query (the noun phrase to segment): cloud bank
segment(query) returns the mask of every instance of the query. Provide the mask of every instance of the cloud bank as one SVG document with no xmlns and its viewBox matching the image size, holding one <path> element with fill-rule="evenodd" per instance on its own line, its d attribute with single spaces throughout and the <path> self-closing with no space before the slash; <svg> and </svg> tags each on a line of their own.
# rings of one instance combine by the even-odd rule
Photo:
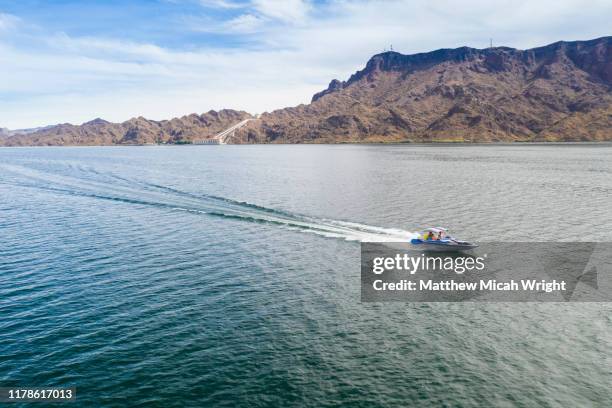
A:
<svg viewBox="0 0 612 408">
<path fill-rule="evenodd" d="M 176 1 L 159 3 L 156 10 L 146 2 L 130 16 L 130 30 L 121 35 L 111 28 L 117 16 L 100 4 L 104 22 L 88 21 L 89 10 L 79 10 L 78 2 L 58 21 L 49 21 L 31 9 L 5 10 L 0 6 L 0 127 L 21 128 L 62 122 L 81 123 L 97 117 L 119 122 L 135 116 L 162 119 L 211 109 L 232 108 L 257 113 L 308 102 L 312 94 L 323 89 L 332 78 L 344 79 L 364 65 L 369 57 L 392 45 L 399 52 L 412 53 L 459 46 L 486 47 L 492 37 L 494 44 L 524 49 L 560 40 L 588 39 L 607 35 L 612 14 L 612 2 L 595 0 L 586 8 L 581 1 L 463 1 L 460 6 L 454 1 L 347 0 L 318 2 L 303 0 L 264 0 L 240 1 L 220 0 Z"/>
</svg>

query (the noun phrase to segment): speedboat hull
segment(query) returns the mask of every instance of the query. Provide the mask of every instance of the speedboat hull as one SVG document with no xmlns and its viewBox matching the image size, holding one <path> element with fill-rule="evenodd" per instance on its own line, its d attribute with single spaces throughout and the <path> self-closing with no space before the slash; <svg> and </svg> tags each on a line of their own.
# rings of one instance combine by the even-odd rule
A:
<svg viewBox="0 0 612 408">
<path fill-rule="evenodd" d="M 440 251 L 444 252 L 463 251 L 468 251 L 478 247 L 477 244 L 464 241 L 446 240 L 430 240 L 414 239 L 410 241 L 414 246 L 426 251 Z"/>
</svg>

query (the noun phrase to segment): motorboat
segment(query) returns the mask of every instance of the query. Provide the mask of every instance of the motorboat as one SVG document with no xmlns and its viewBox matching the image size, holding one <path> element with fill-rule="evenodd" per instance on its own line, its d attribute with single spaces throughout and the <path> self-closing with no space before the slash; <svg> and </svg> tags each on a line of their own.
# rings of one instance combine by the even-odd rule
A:
<svg viewBox="0 0 612 408">
<path fill-rule="evenodd" d="M 422 230 L 418 237 L 411 240 L 411 244 L 420 248 L 426 251 L 467 251 L 478 247 L 478 245 L 470 242 L 457 240 L 448 234 L 447 229 L 440 227 L 433 227 Z"/>
</svg>

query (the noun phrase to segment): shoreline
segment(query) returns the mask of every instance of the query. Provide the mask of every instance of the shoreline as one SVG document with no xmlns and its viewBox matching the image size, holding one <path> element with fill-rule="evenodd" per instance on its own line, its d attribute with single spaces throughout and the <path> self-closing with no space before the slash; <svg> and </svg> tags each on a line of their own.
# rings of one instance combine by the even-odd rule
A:
<svg viewBox="0 0 612 408">
<path fill-rule="evenodd" d="M 505 142 L 452 142 L 446 141 L 434 142 L 403 142 L 399 141 L 381 142 L 347 142 L 325 143 L 255 143 L 233 144 L 227 144 L 222 146 L 338 146 L 342 145 L 365 146 L 432 146 L 436 145 L 443 146 L 543 146 L 560 145 L 564 146 L 579 145 L 612 145 L 612 140 L 607 141 L 547 141 L 527 142 L 523 141 Z M 194 146 L 211 148 L 211 145 L 201 145 L 189 143 L 170 143 L 168 144 L 116 144 L 94 145 L 30 145 L 8 146 L 0 145 L 0 148 L 74 148 L 78 147 L 82 148 L 97 147 L 185 147 Z"/>
</svg>

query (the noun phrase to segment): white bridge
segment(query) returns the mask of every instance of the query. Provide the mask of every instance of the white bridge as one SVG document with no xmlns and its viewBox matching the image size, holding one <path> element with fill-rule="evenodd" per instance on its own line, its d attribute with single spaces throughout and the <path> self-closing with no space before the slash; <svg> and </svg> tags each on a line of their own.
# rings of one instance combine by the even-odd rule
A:
<svg viewBox="0 0 612 408">
<path fill-rule="evenodd" d="M 245 126 L 248 122 L 252 120 L 257 120 L 253 118 L 243 120 L 238 123 L 219 133 L 211 138 L 194 140 L 193 143 L 199 145 L 210 144 L 217 145 L 222 144 L 226 144 L 229 138 L 233 137 L 235 135 L 235 131 Z"/>
</svg>

